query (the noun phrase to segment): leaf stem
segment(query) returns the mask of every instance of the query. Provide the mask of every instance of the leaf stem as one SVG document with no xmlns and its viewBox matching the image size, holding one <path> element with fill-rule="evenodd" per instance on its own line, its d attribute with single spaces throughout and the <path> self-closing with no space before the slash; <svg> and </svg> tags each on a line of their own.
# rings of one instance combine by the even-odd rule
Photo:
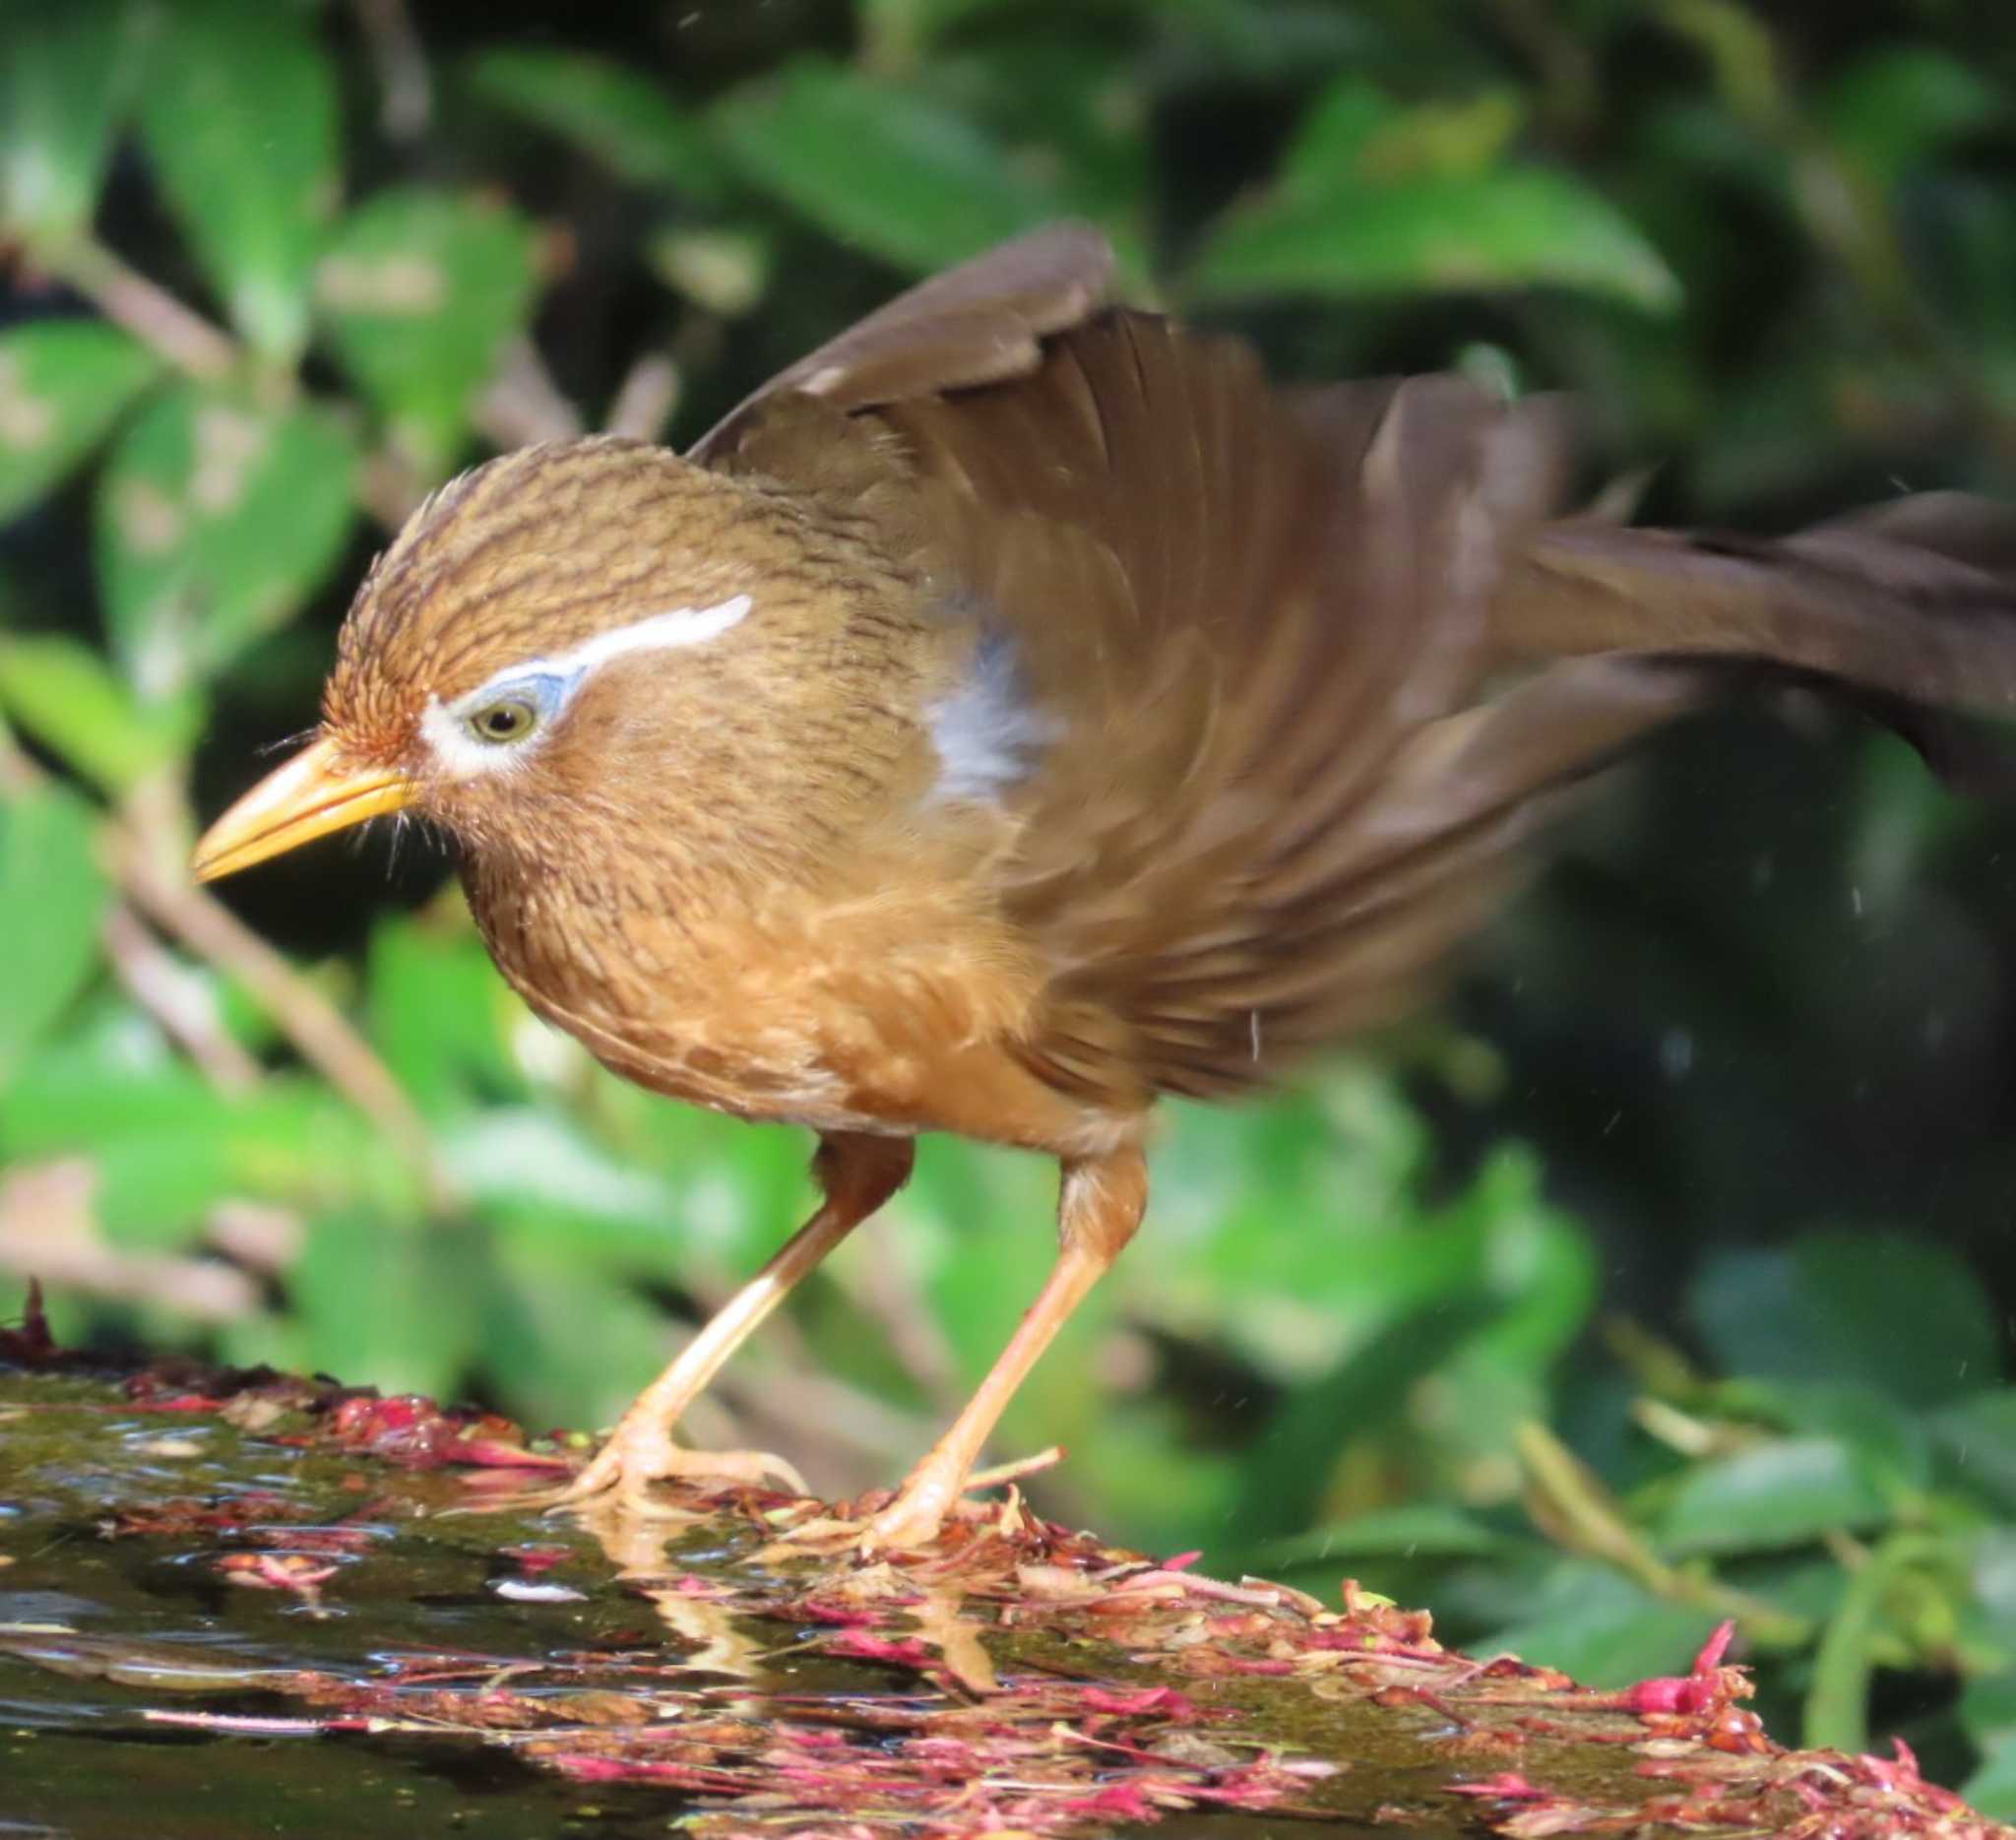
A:
<svg viewBox="0 0 2016 1840">
<path fill-rule="evenodd" d="M 49 270 L 92 301 L 107 319 L 128 331 L 177 368 L 199 378 L 214 379 L 228 374 L 240 363 L 240 348 L 229 336 L 95 240 L 83 236 L 44 257 Z"/>
</svg>

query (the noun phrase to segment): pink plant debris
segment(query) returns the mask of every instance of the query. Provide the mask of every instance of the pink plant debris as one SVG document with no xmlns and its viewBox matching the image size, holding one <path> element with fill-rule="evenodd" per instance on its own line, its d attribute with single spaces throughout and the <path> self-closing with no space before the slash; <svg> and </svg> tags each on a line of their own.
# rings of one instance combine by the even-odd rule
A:
<svg viewBox="0 0 2016 1840">
<path fill-rule="evenodd" d="M 302 1706 L 297 1718 L 180 1711 L 165 1715 L 184 1727 L 303 1736 L 369 1731 L 492 1745 L 574 1781 L 661 1789 L 695 1840 L 951 1840 L 992 1833 L 1074 1840 L 1198 1808 L 1318 1815 L 1352 1769 L 1350 1733 L 1374 1732 L 1413 1758 L 1445 1761 L 1446 1776 L 1383 1807 L 1382 1820 L 1434 1819 L 1438 1793 L 1462 1799 L 1468 1817 L 1508 1839 L 1783 1836 L 1785 1840 L 2016 1840 L 1923 1778 L 1908 1748 L 1887 1759 L 1783 1749 L 1742 1705 L 1750 1680 L 1727 1659 L 1735 1631 L 1722 1624 L 1683 1673 L 1602 1693 L 1508 1655 L 1481 1662 L 1443 1649 L 1429 1619 L 1345 1579 L 1337 1609 L 1289 1587 L 1202 1576 L 1195 1553 L 1159 1561 L 1039 1518 L 1019 1499 L 966 1503 L 927 1552 L 870 1555 L 829 1537 L 792 1547 L 792 1529 L 844 1526 L 839 1508 L 756 1491 L 724 1497 L 671 1484 L 666 1498 L 763 1553 L 757 1564 L 642 1570 L 635 1550 L 608 1549 L 608 1587 L 639 1593 L 667 1625 L 608 1647 L 509 1656 L 435 1653 L 377 1658 L 363 1675 L 299 1671 L 263 1682 Z M 126 1397 L 140 1409 L 217 1412 L 253 1436 L 400 1468 L 558 1466 L 504 1420 L 323 1383 L 180 1366 L 133 1375 Z M 314 1602 L 385 1535 L 360 1501 L 348 1516 L 250 1492 L 212 1501 L 153 1501 L 111 1510 L 108 1532 L 233 1543 L 212 1562 L 230 1581 Z M 823 1690 L 779 1690 L 765 1656 L 806 1651 L 900 1672 Z M 1554 1786 L 1557 1766 L 1594 1744 L 1627 1754 L 1637 1795 L 1589 1796 Z M 538 1538 L 514 1521 L 492 1551 L 525 1579 L 593 1561 L 593 1547 Z M 27 1327 L 0 1332 L 0 1358 L 54 1362 L 32 1301 Z M 1337 1733 L 1330 1755 L 1296 1749 L 1267 1720 L 1293 1704 L 1298 1730 Z"/>
</svg>

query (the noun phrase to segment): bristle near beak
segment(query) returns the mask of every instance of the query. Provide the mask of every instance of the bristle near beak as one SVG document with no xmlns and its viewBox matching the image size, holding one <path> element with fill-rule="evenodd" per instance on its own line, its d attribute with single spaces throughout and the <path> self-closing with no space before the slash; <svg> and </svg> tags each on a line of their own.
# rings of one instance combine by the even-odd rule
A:
<svg viewBox="0 0 2016 1840">
<path fill-rule="evenodd" d="M 357 765 L 344 759 L 335 741 L 326 735 L 247 792 L 218 819 L 196 846 L 191 866 L 198 881 L 211 881 L 289 851 L 316 838 L 352 826 L 373 816 L 401 810 L 410 803 L 417 790 L 410 777 L 396 769 Z"/>
</svg>

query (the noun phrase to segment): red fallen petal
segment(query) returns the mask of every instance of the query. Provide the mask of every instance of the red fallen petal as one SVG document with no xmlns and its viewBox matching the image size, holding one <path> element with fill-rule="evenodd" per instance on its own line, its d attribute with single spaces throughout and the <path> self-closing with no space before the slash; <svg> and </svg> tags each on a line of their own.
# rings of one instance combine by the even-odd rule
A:
<svg viewBox="0 0 2016 1840">
<path fill-rule="evenodd" d="M 573 1556 L 569 1548 L 555 1545 L 535 1545 L 510 1549 L 509 1554 L 526 1573 L 536 1575 L 541 1573 Z"/>
<path fill-rule="evenodd" d="M 1735 1623 L 1732 1618 L 1724 1620 L 1709 1637 L 1693 1663 L 1692 1673 L 1697 1676 L 1711 1675 L 1720 1668 L 1735 1631 Z"/>
<path fill-rule="evenodd" d="M 858 1607 L 813 1598 L 807 1598 L 790 1607 L 790 1615 L 807 1621 L 846 1627 L 874 1627 L 881 1621 L 881 1614 Z"/>
<path fill-rule="evenodd" d="M 1177 1690 L 1166 1686 L 1149 1687 L 1130 1692 L 1114 1691 L 1095 1686 L 1085 1689 L 1080 1696 L 1081 1703 L 1089 1711 L 1124 1715 L 1155 1713 L 1166 1719 L 1188 1721 L 1196 1719 L 1198 1715 L 1195 1705 Z"/>
<path fill-rule="evenodd" d="M 1484 1798 L 1529 1801 L 1540 1801 L 1547 1799 L 1549 1792 L 1537 1788 L 1518 1772 L 1503 1772 L 1495 1776 L 1474 1783 L 1448 1785 L 1448 1793 Z"/>
<path fill-rule="evenodd" d="M 1256 1766 L 1231 1773 L 1218 1782 L 1203 1784 L 1181 1782 L 1172 1785 L 1172 1792 L 1192 1802 L 1235 1808 L 1265 1808 L 1277 1806 L 1284 1797 L 1279 1784 L 1268 1781 Z"/>
<path fill-rule="evenodd" d="M 616 1760 L 590 1755 L 563 1755 L 551 1759 L 569 1775 L 584 1781 L 609 1781 L 621 1779 L 630 1767 Z"/>
<path fill-rule="evenodd" d="M 1639 1681 L 1618 1694 L 1619 1703 L 1626 1709 L 1635 1713 L 1676 1714 L 1702 1710 L 1713 1698 L 1712 1692 L 1704 1692 L 1703 1683 L 1694 1677 L 1662 1677 Z"/>
<path fill-rule="evenodd" d="M 676 1594 L 706 1598 L 725 1598 L 734 1595 L 733 1588 L 720 1581 L 711 1580 L 698 1574 L 687 1573 L 679 1575 L 669 1588 Z"/>
<path fill-rule="evenodd" d="M 519 1468 L 571 1470 L 573 1466 L 568 1459 L 556 1454 L 536 1452 L 493 1437 L 464 1438 L 448 1446 L 442 1454 L 445 1461 L 454 1464 L 485 1468 Z"/>
<path fill-rule="evenodd" d="M 746 1780 L 730 1771 L 681 1763 L 618 1759 L 579 1753 L 565 1753 L 541 1759 L 572 1777 L 585 1781 L 656 1783 L 707 1792 L 736 1794 L 748 1788 Z"/>
<path fill-rule="evenodd" d="M 1146 1796 L 1137 1784 L 1124 1783 L 1105 1786 L 1093 1795 L 1067 1800 L 1056 1805 L 1060 1812 L 1083 1815 L 1095 1815 L 1141 1821 L 1159 1820 L 1163 1812 Z"/>
<path fill-rule="evenodd" d="M 935 1651 L 920 1640 L 914 1638 L 897 1640 L 872 1636 L 856 1629 L 844 1630 L 825 1645 L 828 1653 L 919 1668 L 930 1666 L 939 1659 Z"/>
<path fill-rule="evenodd" d="M 129 1409 L 145 1412 L 165 1413 L 207 1413 L 219 1411 L 224 1402 L 217 1398 L 193 1393 L 172 1396 L 164 1399 L 133 1400 Z"/>
<path fill-rule="evenodd" d="M 232 1583 L 265 1589 L 285 1591 L 304 1596 L 313 1596 L 318 1587 L 336 1574 L 340 1567 L 334 1563 L 320 1563 L 296 1555 L 262 1553 L 225 1554 L 217 1561 L 217 1570 Z"/>
</svg>

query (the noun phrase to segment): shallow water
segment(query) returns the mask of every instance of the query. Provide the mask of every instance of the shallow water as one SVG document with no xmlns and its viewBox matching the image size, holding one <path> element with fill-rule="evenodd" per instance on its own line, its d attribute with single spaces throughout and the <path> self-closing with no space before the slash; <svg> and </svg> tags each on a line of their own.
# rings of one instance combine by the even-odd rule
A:
<svg viewBox="0 0 2016 1840">
<path fill-rule="evenodd" d="M 136 1410 L 105 1379 L 0 1373 L 0 1835 L 124 1840 L 470 1834 L 486 1840 L 661 1835 L 715 1803 L 658 1785 L 571 1781 L 524 1758 L 519 1734 L 435 1725 L 329 1731 L 328 1689 L 351 1682 L 381 1691 L 404 1660 L 458 1658 L 468 1673 L 444 1687 L 472 1699 L 487 1682 L 524 1694 L 613 1695 L 629 1677 L 592 1678 L 602 1660 L 649 1664 L 652 1690 L 748 1712 L 785 1693 L 801 1720 L 831 1707 L 858 1752 L 861 1714 L 916 1701 L 923 1683 L 889 1667 L 807 1651 L 802 1630 L 649 1595 L 616 1574 L 597 1542 L 569 1524 L 509 1514 L 438 1516 L 466 1494 L 455 1473 L 405 1473 L 342 1451 L 283 1448 L 210 1414 Z M 1072 1831 L 1215 1836 L 1380 1832 L 1358 1815 L 1399 1795 L 1416 1802 L 1421 1837 L 1476 1833 L 1461 1808 L 1416 1801 L 1448 1780 L 1415 1739 L 1412 1761 L 1397 1753 L 1311 1785 L 1325 1816 L 1188 1811 L 1154 1824 L 1083 1822 Z M 690 1579 L 776 1586 L 754 1559 L 760 1529 L 689 1529 L 670 1548 L 677 1570 Z M 555 1660 L 586 1656 L 588 1670 L 553 1674 Z M 322 1702 L 300 1690 L 304 1670 L 321 1682 Z M 156 1531 L 135 1523 L 168 1509 Z"/>
</svg>

